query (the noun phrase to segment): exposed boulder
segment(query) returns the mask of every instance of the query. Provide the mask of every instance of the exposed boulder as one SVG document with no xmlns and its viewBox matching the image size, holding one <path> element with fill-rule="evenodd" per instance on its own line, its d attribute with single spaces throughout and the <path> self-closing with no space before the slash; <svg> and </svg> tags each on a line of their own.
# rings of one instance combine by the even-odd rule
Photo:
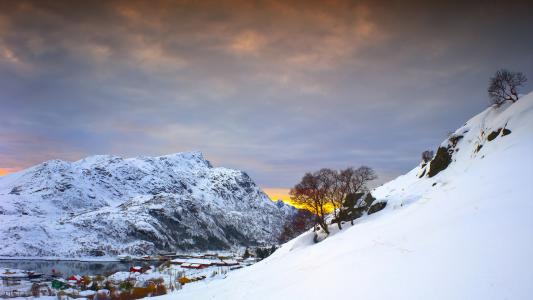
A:
<svg viewBox="0 0 533 300">
<path fill-rule="evenodd" d="M 503 128 L 500 128 L 496 130 L 491 132 L 487 137 L 487 140 L 490 141 L 494 140 L 500 133 L 502 129 Z"/>
<path fill-rule="evenodd" d="M 341 209 L 340 216 L 340 221 L 349 221 L 353 224 L 354 220 L 361 217 L 368 211 L 372 204 L 376 200 L 369 191 L 368 193 L 361 193 L 349 194 L 346 198 Z M 332 221 L 336 222 L 337 220 Z"/>
<path fill-rule="evenodd" d="M 370 215 L 379 211 L 380 211 L 386 207 L 387 203 L 387 202 L 384 201 L 380 201 L 372 205 L 368 211 L 369 216 Z"/>
<path fill-rule="evenodd" d="M 428 173 L 428 177 L 432 177 L 436 175 L 441 171 L 447 168 L 450 163 L 451 163 L 452 159 L 451 155 L 446 147 L 439 147 L 435 156 L 431 162 L 430 163 L 430 168 Z"/>
<path fill-rule="evenodd" d="M 506 128 L 504 128 L 502 132 L 502 136 L 505 136 L 510 134 L 511 132 L 512 131 Z"/>
</svg>

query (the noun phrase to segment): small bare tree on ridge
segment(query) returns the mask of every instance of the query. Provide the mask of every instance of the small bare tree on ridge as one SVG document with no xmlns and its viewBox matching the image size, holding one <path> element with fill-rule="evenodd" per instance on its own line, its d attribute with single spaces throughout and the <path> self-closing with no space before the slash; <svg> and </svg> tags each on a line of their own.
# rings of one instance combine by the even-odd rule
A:
<svg viewBox="0 0 533 300">
<path fill-rule="evenodd" d="M 495 77 L 490 78 L 488 92 L 490 98 L 493 104 L 497 106 L 497 107 L 501 105 L 506 101 L 511 100 L 509 101 L 516 102 L 518 99 L 518 88 L 522 86 L 527 80 L 526 76 L 521 72 L 514 72 L 504 69 L 499 69 L 494 76 Z"/>
</svg>

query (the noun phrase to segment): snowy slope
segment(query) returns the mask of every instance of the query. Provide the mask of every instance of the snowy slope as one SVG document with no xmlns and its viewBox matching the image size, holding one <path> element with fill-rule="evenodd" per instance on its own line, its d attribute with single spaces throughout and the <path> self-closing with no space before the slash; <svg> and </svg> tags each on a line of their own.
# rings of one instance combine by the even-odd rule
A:
<svg viewBox="0 0 533 300">
<path fill-rule="evenodd" d="M 177 293 L 162 299 L 401 299 L 530 299 L 533 294 L 533 265 L 531 257 L 533 249 L 533 118 L 533 94 L 529 94 L 514 104 L 499 108 L 489 108 L 473 118 L 455 133 L 463 136 L 452 149 L 452 164 L 433 177 L 423 176 L 421 166 L 373 191 L 378 201 L 388 201 L 385 210 L 356 220 L 356 224 L 332 235 L 318 244 L 313 244 L 311 232 L 306 233 L 286 244 L 267 259 L 251 267 L 229 274 L 226 279 L 192 284 Z M 490 133 L 504 127 L 511 130 L 510 134 L 489 140 Z M 441 145 L 445 147 L 451 143 L 447 140 Z"/>
<path fill-rule="evenodd" d="M 23 171 L 0 178 L 0 240 L 0 256 L 73 256 L 131 254 L 151 254 L 158 251 L 216 249 L 226 249 L 233 246 L 272 243 L 278 235 L 285 220 L 292 211 L 287 206 L 279 207 L 266 196 L 244 172 L 223 168 L 213 168 L 198 151 L 157 157 L 124 158 L 113 156 L 93 156 L 74 162 L 55 160 L 46 162 Z"/>
</svg>

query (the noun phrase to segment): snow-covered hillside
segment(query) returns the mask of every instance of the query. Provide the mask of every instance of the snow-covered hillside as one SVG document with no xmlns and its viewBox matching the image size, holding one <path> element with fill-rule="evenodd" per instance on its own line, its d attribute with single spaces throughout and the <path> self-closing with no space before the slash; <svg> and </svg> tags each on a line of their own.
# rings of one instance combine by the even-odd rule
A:
<svg viewBox="0 0 533 300">
<path fill-rule="evenodd" d="M 378 201 L 387 201 L 385 210 L 357 219 L 354 225 L 337 232 L 318 244 L 313 244 L 311 232 L 306 233 L 286 244 L 267 259 L 251 267 L 231 273 L 226 279 L 191 284 L 178 293 L 162 297 L 166 299 L 420 299 L 530 299 L 533 294 L 533 259 L 533 156 L 533 93 L 513 104 L 509 103 L 499 108 L 489 108 L 470 120 L 453 135 L 452 141 L 447 140 L 441 145 L 452 153 L 450 166 L 431 177 L 424 173 L 429 166 L 418 166 L 410 172 L 372 191 Z"/>
<path fill-rule="evenodd" d="M 223 249 L 234 246 L 275 242 L 285 220 L 293 211 L 287 206 L 279 207 L 266 196 L 244 172 L 222 168 L 213 168 L 200 152 L 190 152 L 157 157 L 124 158 L 113 156 L 94 156 L 75 162 L 68 162 L 57 160 L 49 161 L 17 173 L 0 178 L 0 256 L 73 256 L 129 254 L 149 254 L 163 250 L 178 250 Z"/>
</svg>

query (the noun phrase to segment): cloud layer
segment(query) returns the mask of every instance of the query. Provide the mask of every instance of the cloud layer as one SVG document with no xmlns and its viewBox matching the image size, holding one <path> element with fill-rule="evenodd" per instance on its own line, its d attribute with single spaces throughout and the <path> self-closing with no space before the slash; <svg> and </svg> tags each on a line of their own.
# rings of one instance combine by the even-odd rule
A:
<svg viewBox="0 0 533 300">
<path fill-rule="evenodd" d="M 3 1 L 0 6 L 0 168 L 11 169 L 24 168 L 51 158 L 74 160 L 89 155 L 106 153 L 126 156 L 157 155 L 181 151 L 201 150 L 214 164 L 244 169 L 264 187 L 290 187 L 307 171 L 327 166 L 336 168 L 365 164 L 376 168 L 384 181 L 405 172 L 416 164 L 422 151 L 434 147 L 450 132 L 487 105 L 486 87 L 488 78 L 497 68 L 506 67 L 533 74 L 533 45 L 529 39 L 533 21 L 527 14 L 533 7 L 525 2 L 459 4 L 451 2 L 441 4 L 413 1 L 154 1 Z"/>
</svg>

